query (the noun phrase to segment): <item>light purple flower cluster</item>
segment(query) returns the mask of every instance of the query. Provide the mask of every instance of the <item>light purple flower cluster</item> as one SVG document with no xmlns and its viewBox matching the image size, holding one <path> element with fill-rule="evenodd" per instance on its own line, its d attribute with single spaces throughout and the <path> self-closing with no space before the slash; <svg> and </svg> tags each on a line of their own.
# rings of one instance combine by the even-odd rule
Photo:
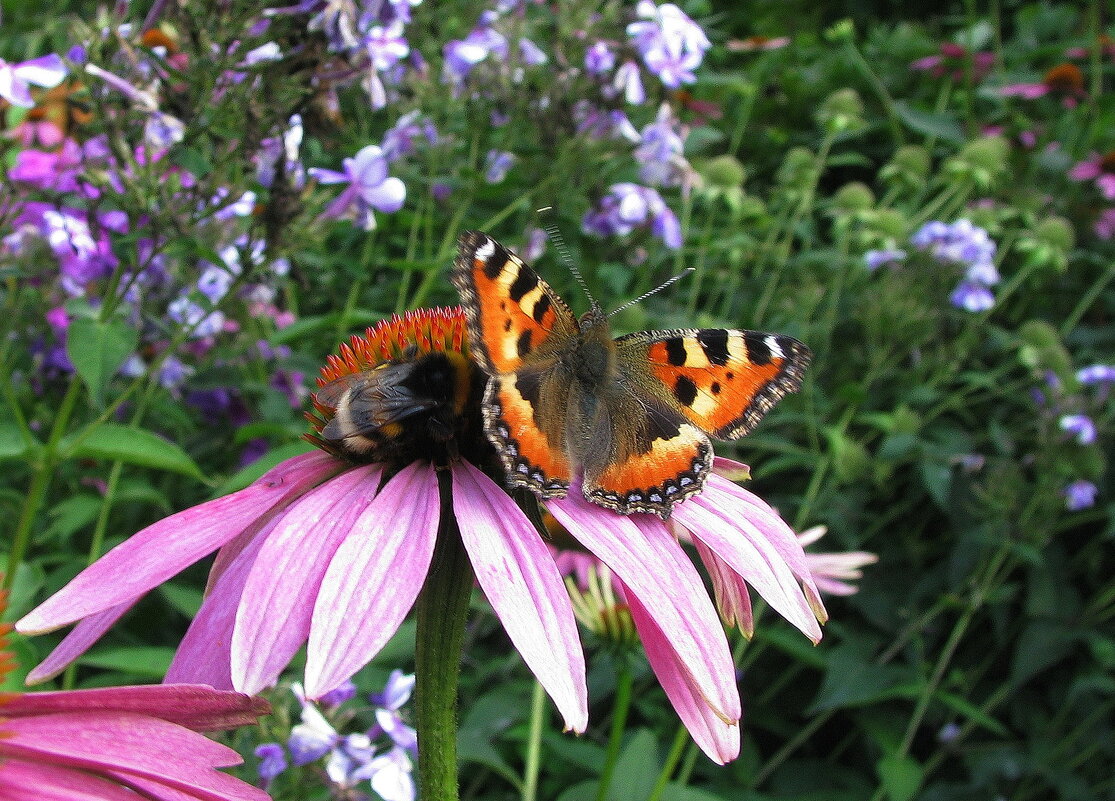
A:
<svg viewBox="0 0 1115 801">
<path fill-rule="evenodd" d="M 386 801 L 414 801 L 416 794 L 412 773 L 412 760 L 417 756 L 417 739 L 414 729 L 404 721 L 399 711 L 409 699 L 413 690 L 415 677 L 396 670 L 390 676 L 383 693 L 373 694 L 370 699 L 375 708 L 376 723 L 365 732 L 341 734 L 314 702 L 307 700 L 300 684 L 291 686 L 301 705 L 301 722 L 293 728 L 285 749 L 278 743 L 262 744 L 255 752 L 260 761 L 257 769 L 262 782 L 268 783 L 288 769 L 289 765 L 302 766 L 325 759 L 325 775 L 337 791 L 350 791 L 366 780 L 373 791 Z M 320 699 L 320 705 L 334 709 L 355 696 L 355 686 L 349 681 Z"/>
<path fill-rule="evenodd" d="M 989 288 L 1001 281 L 994 260 L 996 245 L 985 230 L 965 219 L 960 219 L 950 225 L 936 220 L 926 223 L 911 238 L 911 244 L 920 250 L 929 252 L 940 262 L 960 266 L 965 269 L 965 276 L 950 295 L 950 302 L 955 306 L 970 312 L 982 312 L 994 306 L 994 296 Z"/>
<path fill-rule="evenodd" d="M 652 0 L 639 0 L 636 10 L 641 20 L 628 25 L 627 33 L 649 71 L 658 77 L 665 87 L 672 89 L 695 82 L 694 70 L 701 65 L 704 54 L 712 45 L 703 30 L 676 5 L 670 2 L 657 7 Z"/>
<path fill-rule="evenodd" d="M 680 224 L 676 216 L 657 192 L 651 188 L 632 183 L 618 183 L 612 185 L 594 209 L 587 212 L 582 221 L 582 227 L 585 232 L 601 236 L 622 236 L 630 233 L 637 228 L 649 228 L 651 233 L 663 240 L 668 248 L 677 249 L 683 244 Z"/>
<path fill-rule="evenodd" d="M 654 121 L 642 129 L 639 142 L 634 151 L 634 157 L 640 165 L 639 178 L 644 183 L 660 186 L 677 186 L 683 184 L 693 170 L 683 155 L 685 132 L 669 104 L 663 103 Z"/>
<path fill-rule="evenodd" d="M 510 45 L 507 35 L 497 28 L 497 24 L 505 13 L 513 9 L 513 4 L 499 4 L 496 9 L 485 11 L 472 31 L 464 39 L 448 41 L 443 47 L 443 80 L 453 87 L 455 95 L 459 95 L 477 66 L 485 62 L 502 65 L 509 64 L 509 70 L 504 73 L 514 83 L 521 83 L 525 76 L 525 68 L 541 66 L 549 62 L 549 56 L 537 43 L 526 37 L 520 36 L 517 40 L 516 59 L 509 59 Z"/>
</svg>

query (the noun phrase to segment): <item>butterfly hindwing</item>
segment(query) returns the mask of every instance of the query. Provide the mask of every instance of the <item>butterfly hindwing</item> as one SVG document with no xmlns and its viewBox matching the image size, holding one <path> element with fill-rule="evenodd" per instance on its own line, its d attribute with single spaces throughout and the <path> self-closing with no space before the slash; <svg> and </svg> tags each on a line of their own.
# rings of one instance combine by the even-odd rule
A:
<svg viewBox="0 0 1115 801">
<path fill-rule="evenodd" d="M 718 439 L 736 439 L 751 431 L 762 417 L 784 395 L 799 388 L 804 370 L 812 356 L 809 349 L 796 339 L 783 335 L 725 329 L 683 329 L 674 331 L 642 332 L 621 337 L 616 341 L 620 352 L 648 363 L 650 373 L 670 394 L 682 414 L 699 429 Z"/>
<path fill-rule="evenodd" d="M 507 249 L 484 234 L 467 231 L 460 239 L 458 256 L 450 278 L 460 294 L 467 318 L 471 344 L 475 358 L 489 375 L 515 372 L 541 350 L 552 337 L 571 337 L 578 328 L 573 313 L 548 284 L 532 269 Z"/>
</svg>

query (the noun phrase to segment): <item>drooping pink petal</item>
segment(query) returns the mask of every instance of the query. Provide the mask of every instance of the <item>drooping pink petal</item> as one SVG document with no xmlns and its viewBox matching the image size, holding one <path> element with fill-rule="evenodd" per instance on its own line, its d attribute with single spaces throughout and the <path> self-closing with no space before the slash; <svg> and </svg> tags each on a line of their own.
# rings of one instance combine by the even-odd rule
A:
<svg viewBox="0 0 1115 801">
<path fill-rule="evenodd" d="M 134 605 L 134 600 L 117 605 L 92 615 L 79 622 L 49 655 L 45 660 L 29 672 L 25 680 L 27 685 L 34 685 L 53 678 L 91 647 L 108 629 Z"/>
<path fill-rule="evenodd" d="M 582 734 L 587 725 L 587 695 L 584 659 L 568 592 L 548 549 L 531 522 L 505 492 L 477 468 L 461 460 L 452 469 L 454 511 L 476 578 L 519 653 L 554 701 L 565 720 L 566 727 Z"/>
<path fill-rule="evenodd" d="M 684 662 L 649 614 L 632 593 L 625 592 L 632 618 L 644 647 L 649 662 L 672 705 L 697 744 L 713 761 L 723 764 L 739 756 L 741 742 L 739 720 L 726 722 L 713 712 L 692 680 Z"/>
<path fill-rule="evenodd" d="M 156 780 L 170 787 L 192 792 L 199 797 L 220 801 L 227 798 L 250 798 L 266 801 L 268 795 L 214 769 L 239 764 L 242 760 L 236 752 L 192 731 L 158 719 L 127 713 L 103 713 L 93 711 L 11 719 L 5 722 L 5 736 L 0 747 L 3 753 L 31 762 L 48 762 L 100 772 L 111 771 Z"/>
<path fill-rule="evenodd" d="M 68 712 L 131 712 L 161 719 L 195 731 L 214 731 L 254 724 L 259 716 L 270 713 L 270 706 L 265 700 L 238 693 L 216 691 L 210 686 L 177 684 L 173 685 L 144 685 L 21 694 L 12 697 L 3 704 L 3 716 L 9 718 Z"/>
<path fill-rule="evenodd" d="M 231 662 L 233 686 L 243 692 L 255 694 L 276 682 L 282 670 L 308 638 L 314 605 L 324 574 L 335 552 L 352 528 L 353 522 L 375 497 L 382 475 L 382 467 L 375 465 L 353 469 L 319 486 L 296 501 L 282 513 L 280 521 L 266 539 L 253 563 L 238 606 L 232 642 Z"/>
<path fill-rule="evenodd" d="M 313 613 L 309 638 L 305 682 L 306 696 L 316 698 L 335 688 L 369 661 L 394 634 L 413 605 L 423 585 L 433 554 L 441 511 L 436 472 L 428 463 L 414 462 L 393 477 L 352 525 L 351 533 L 336 551 L 323 578 Z"/>
<path fill-rule="evenodd" d="M 754 617 L 748 589 L 744 580 L 723 561 L 718 558 L 701 540 L 694 540 L 693 545 L 710 575 L 718 610 L 726 625 L 737 627 L 744 636 L 750 639 L 754 633 Z"/>
<path fill-rule="evenodd" d="M 816 642 L 822 637 L 812 601 L 820 605 L 819 594 L 805 564 L 805 555 L 789 527 L 768 507 L 764 510 L 754 495 L 715 475 L 710 476 L 703 492 L 674 509 L 676 520 L 753 587 L 776 610 Z M 808 599 L 801 583 L 806 583 L 815 598 Z"/>
<path fill-rule="evenodd" d="M 696 569 L 661 520 L 646 514 L 622 516 L 596 506 L 583 499 L 579 491 L 571 491 L 567 498 L 548 501 L 547 508 L 571 534 L 610 568 L 639 600 L 669 640 L 705 701 L 723 721 L 735 721 L 740 717 L 740 703 L 727 641 L 714 607 Z"/>
<path fill-rule="evenodd" d="M 4 801 L 138 801 L 135 793 L 115 783 L 83 771 L 41 762 L 26 762 L 21 760 L 5 759 L 0 763 L 0 798 Z"/>
<path fill-rule="evenodd" d="M 75 577 L 70 583 L 18 622 L 17 629 L 26 635 L 46 632 L 117 605 L 137 598 L 234 537 L 244 529 L 285 505 L 342 468 L 342 463 L 325 453 L 311 452 L 294 457 L 278 465 L 247 488 L 167 517 L 140 531 L 110 551 Z"/>
<path fill-rule="evenodd" d="M 179 646 L 164 678 L 164 683 L 202 683 L 221 690 L 234 690 L 231 669 L 231 646 L 237 610 L 250 570 L 264 542 L 281 520 L 281 516 L 274 516 L 245 545 L 212 586 Z"/>
</svg>

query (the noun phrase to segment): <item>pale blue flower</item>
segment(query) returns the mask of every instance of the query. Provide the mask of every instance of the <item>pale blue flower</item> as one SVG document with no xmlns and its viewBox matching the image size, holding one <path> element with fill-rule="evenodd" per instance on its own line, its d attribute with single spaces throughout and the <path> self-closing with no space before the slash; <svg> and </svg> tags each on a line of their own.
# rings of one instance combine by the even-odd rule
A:
<svg viewBox="0 0 1115 801">
<path fill-rule="evenodd" d="M 59 55 L 51 54 L 19 63 L 10 63 L 0 58 L 0 97 L 17 107 L 30 108 L 35 104 L 29 89 L 32 85 L 44 88 L 52 88 L 61 83 L 68 71 Z"/>
<path fill-rule="evenodd" d="M 309 174 L 323 184 L 347 183 L 348 187 L 325 209 L 324 216 L 338 218 L 350 216 L 365 230 L 372 230 L 376 226 L 373 210 L 392 214 L 401 208 L 406 199 L 406 187 L 400 179 L 388 176 L 388 163 L 382 154 L 381 148 L 375 145 L 368 145 L 360 150 L 354 157 L 344 159 L 342 172 L 318 168 L 309 169 Z"/>
<path fill-rule="evenodd" d="M 1079 414 L 1068 414 L 1061 417 L 1059 423 L 1061 430 L 1075 437 L 1078 442 L 1083 445 L 1090 445 L 1096 442 L 1097 436 L 1096 424 L 1087 415 Z"/>
<path fill-rule="evenodd" d="M 1066 508 L 1071 511 L 1076 511 L 1088 508 L 1094 505 L 1098 492 L 1098 488 L 1094 483 L 1080 478 L 1066 486 L 1062 491 L 1066 501 Z"/>
</svg>

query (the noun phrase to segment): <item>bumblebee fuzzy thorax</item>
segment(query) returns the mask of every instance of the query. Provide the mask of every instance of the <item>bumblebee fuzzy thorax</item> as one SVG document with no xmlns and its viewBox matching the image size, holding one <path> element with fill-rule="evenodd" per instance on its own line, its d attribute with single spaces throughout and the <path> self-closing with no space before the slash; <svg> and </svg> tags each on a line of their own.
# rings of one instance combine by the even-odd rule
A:
<svg viewBox="0 0 1115 801">
<path fill-rule="evenodd" d="M 328 357 L 313 397 L 314 411 L 306 414 L 315 431 L 305 438 L 334 455 L 354 462 L 386 462 L 399 466 L 420 459 L 443 465 L 458 455 L 479 464 L 486 462 L 491 449 L 483 433 L 480 404 L 485 378 L 468 357 L 464 319 L 460 309 L 416 310 L 384 321 L 340 346 L 338 353 Z"/>
</svg>

